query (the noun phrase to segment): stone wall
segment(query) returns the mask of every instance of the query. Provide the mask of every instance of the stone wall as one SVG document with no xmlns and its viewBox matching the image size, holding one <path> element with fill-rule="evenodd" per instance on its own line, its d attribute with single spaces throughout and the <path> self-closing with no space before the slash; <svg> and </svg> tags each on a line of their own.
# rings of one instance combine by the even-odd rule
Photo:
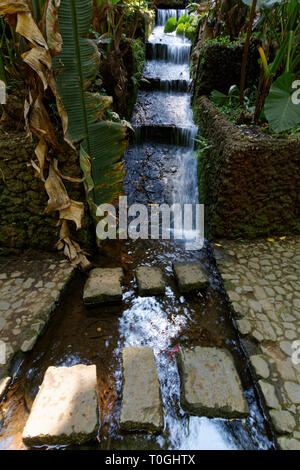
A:
<svg viewBox="0 0 300 470">
<path fill-rule="evenodd" d="M 58 221 L 58 213 L 44 214 L 48 199 L 43 182 L 34 176 L 33 168 L 29 165 L 31 159 L 35 158 L 34 151 L 37 142 L 31 143 L 25 136 L 24 132 L 5 132 L 0 130 L 0 243 L 0 254 L 17 253 L 27 248 L 31 248 L 52 251 L 56 250 L 55 245 L 58 240 L 59 229 L 56 225 Z M 71 176 L 81 176 L 77 152 L 72 151 L 66 144 L 62 144 L 62 151 L 55 155 L 59 162 L 59 168 L 63 174 Z M 86 220 L 84 228 L 74 234 L 83 246 L 90 247 L 92 243 L 92 232 L 88 229 L 90 221 Z M 78 183 L 72 183 L 64 182 L 71 199 L 84 201 L 83 185 Z"/>
<path fill-rule="evenodd" d="M 195 47 L 192 54 L 192 76 L 194 83 L 194 92 L 196 97 L 203 95 L 209 95 L 213 89 L 227 94 L 230 86 L 235 85 L 239 86 L 240 82 L 241 66 L 244 43 L 235 43 L 203 42 L 201 38 Z M 258 62 L 259 56 L 257 49 L 256 44 L 252 43 L 250 47 L 247 65 L 246 87 L 256 83 L 260 71 Z"/>
<path fill-rule="evenodd" d="M 212 146 L 208 151 L 204 152 L 199 151 L 199 180 L 200 202 L 205 204 L 206 229 L 209 234 L 216 238 L 249 238 L 300 233 L 300 140 L 247 137 L 241 134 L 239 128 L 227 120 L 213 105 L 207 97 L 201 97 L 194 105 L 196 117 L 200 126 L 202 135 L 209 139 Z"/>
</svg>

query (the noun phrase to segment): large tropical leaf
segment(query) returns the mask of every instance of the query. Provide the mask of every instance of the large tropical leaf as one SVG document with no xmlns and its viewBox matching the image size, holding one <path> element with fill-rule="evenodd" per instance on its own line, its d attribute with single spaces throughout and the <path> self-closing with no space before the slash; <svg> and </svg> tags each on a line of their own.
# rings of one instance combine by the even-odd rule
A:
<svg viewBox="0 0 300 470">
<path fill-rule="evenodd" d="M 293 103 L 292 98 L 293 90 L 292 85 L 296 78 L 294 74 L 290 72 L 285 72 L 278 78 L 275 81 L 272 85 L 268 96 L 265 103 L 264 112 L 271 128 L 275 132 L 280 132 L 295 128 L 300 125 L 300 104 Z"/>
<path fill-rule="evenodd" d="M 114 202 L 121 190 L 121 183 L 124 177 L 123 165 L 120 160 L 127 146 L 126 126 L 122 124 L 103 120 L 104 111 L 111 105 L 111 98 L 99 94 L 89 92 L 89 88 L 98 73 L 99 68 L 100 56 L 94 41 L 87 38 L 92 16 L 92 0 L 61 0 L 59 10 L 60 33 L 62 37 L 63 44 L 61 53 L 57 55 L 53 61 L 53 65 L 56 72 L 56 87 L 68 116 L 68 122 L 66 138 L 73 143 L 81 141 L 83 150 L 81 154 L 89 157 L 91 164 L 91 175 L 85 174 L 87 178 L 92 177 L 94 185 L 88 194 L 93 196 L 95 204 Z"/>
</svg>

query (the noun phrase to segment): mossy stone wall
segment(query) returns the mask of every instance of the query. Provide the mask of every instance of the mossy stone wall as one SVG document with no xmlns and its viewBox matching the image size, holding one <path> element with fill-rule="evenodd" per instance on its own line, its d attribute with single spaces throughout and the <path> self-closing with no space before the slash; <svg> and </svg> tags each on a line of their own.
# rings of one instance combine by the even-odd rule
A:
<svg viewBox="0 0 300 470">
<path fill-rule="evenodd" d="M 35 159 L 34 150 L 37 142 L 30 142 L 25 136 L 23 132 L 0 133 L 0 254 L 17 253 L 29 248 L 52 251 L 56 249 L 55 245 L 58 240 L 59 227 L 57 227 L 58 213 L 44 214 L 48 198 L 42 181 L 36 177 L 30 164 L 31 159 Z M 59 162 L 59 168 L 63 174 L 75 177 L 81 176 L 78 158 L 78 154 L 62 143 L 62 152 L 55 155 Z M 92 247 L 93 235 L 88 217 L 86 218 L 83 229 L 75 233 L 74 229 L 74 235 L 84 247 Z M 75 200 L 84 201 L 83 185 L 78 183 L 65 183 L 69 196 Z M 70 226 L 74 224 L 71 221 Z"/>
<path fill-rule="evenodd" d="M 236 126 L 227 120 L 206 97 L 202 97 L 194 103 L 195 116 L 200 126 L 202 135 L 210 140 L 212 147 L 204 152 L 199 151 L 199 182 L 200 202 L 205 204 L 206 233 L 214 238 L 252 238 L 300 233 L 300 140 L 245 137 Z"/>
</svg>

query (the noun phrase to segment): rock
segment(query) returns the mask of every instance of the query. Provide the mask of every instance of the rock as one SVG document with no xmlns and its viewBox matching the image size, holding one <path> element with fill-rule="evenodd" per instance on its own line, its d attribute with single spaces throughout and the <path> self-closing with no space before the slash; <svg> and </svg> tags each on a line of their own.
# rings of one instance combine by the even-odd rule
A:
<svg viewBox="0 0 300 470">
<path fill-rule="evenodd" d="M 139 292 L 140 295 L 145 296 L 150 295 L 161 294 L 165 292 L 165 283 L 163 279 L 162 273 L 160 269 L 155 267 L 141 266 L 136 269 L 136 275 Z"/>
<path fill-rule="evenodd" d="M 0 317 L 0 333 L 3 328 L 6 322 L 6 320 L 4 318 Z"/>
<path fill-rule="evenodd" d="M 300 441 L 296 439 L 292 438 L 291 439 L 284 437 L 280 437 L 278 440 L 279 445 L 282 450 L 300 450 Z"/>
<path fill-rule="evenodd" d="M 258 385 L 259 383 L 262 392 L 264 396 L 266 403 L 266 404 L 269 408 L 280 409 L 280 405 L 277 397 L 276 394 L 274 386 L 262 380 L 259 380 Z"/>
<path fill-rule="evenodd" d="M 294 418 L 290 412 L 285 410 L 271 410 L 270 413 L 274 425 L 276 430 L 280 433 L 285 433 L 285 432 L 289 433 L 293 431 L 296 425 L 295 419 Z"/>
<path fill-rule="evenodd" d="M 183 293 L 188 292 L 195 290 L 205 290 L 209 286 L 209 282 L 205 273 L 200 263 L 196 262 L 189 262 L 187 263 L 173 263 L 173 267 L 174 273 L 178 283 L 179 291 Z"/>
<path fill-rule="evenodd" d="M 181 400 L 182 406 L 185 410 L 198 415 L 213 417 L 236 418 L 248 415 L 249 411 L 248 406 L 243 394 L 243 389 L 232 358 L 228 351 L 219 348 L 201 347 L 198 346 L 194 349 L 181 349 L 177 355 L 179 371 L 181 380 Z"/>
<path fill-rule="evenodd" d="M 292 356 L 293 350 L 292 352 L 291 342 L 285 341 L 281 341 L 279 347 L 280 345 L 280 349 L 288 356 Z"/>
<path fill-rule="evenodd" d="M 120 417 L 120 428 L 127 431 L 140 430 L 149 430 L 153 432 L 160 432 L 163 428 L 163 418 L 160 388 L 154 355 L 152 348 L 140 347 L 127 347 L 123 349 L 123 388 L 122 405 Z"/>
<path fill-rule="evenodd" d="M 254 355 L 250 357 L 250 359 L 251 363 L 257 375 L 263 378 L 268 378 L 270 374 L 269 368 L 267 362 L 259 355 Z"/>
<path fill-rule="evenodd" d="M 277 369 L 283 380 L 294 380 L 296 379 L 296 375 L 292 366 L 287 360 L 283 361 L 277 361 L 276 365 L 277 367 Z"/>
<path fill-rule="evenodd" d="M 6 391 L 11 380 L 11 377 L 6 377 L 2 379 L 0 379 L 0 400 L 2 399 Z"/>
<path fill-rule="evenodd" d="M 52 445 L 61 445 L 73 443 L 81 443 L 97 436 L 99 421 L 99 417 L 96 388 L 97 382 L 95 365 L 84 365 L 80 364 L 70 367 L 49 367 L 46 372 L 40 389 L 33 403 L 31 411 L 23 432 L 23 440 L 25 444 L 29 446 Z"/>
<path fill-rule="evenodd" d="M 35 344 L 38 337 L 38 336 L 36 333 L 28 340 L 23 341 L 22 345 L 21 346 L 21 350 L 22 352 L 26 352 L 31 350 Z"/>
<path fill-rule="evenodd" d="M 96 268 L 91 270 L 88 278 L 86 282 L 84 287 L 83 300 L 86 305 L 91 305 L 104 302 L 118 301 L 122 300 L 122 294 L 121 281 L 123 278 L 123 272 L 122 268 Z"/>
<path fill-rule="evenodd" d="M 4 301 L 0 301 L 0 309 L 1 311 L 5 311 L 9 309 L 10 305 L 8 302 Z"/>
<path fill-rule="evenodd" d="M 300 385 L 294 382 L 288 381 L 284 383 L 284 388 L 287 394 L 290 401 L 294 404 L 300 404 Z"/>
<path fill-rule="evenodd" d="M 240 319 L 242 320 L 237 320 L 237 325 L 240 332 L 243 335 L 249 334 L 251 331 L 251 325 L 248 320 L 244 319 Z"/>
</svg>

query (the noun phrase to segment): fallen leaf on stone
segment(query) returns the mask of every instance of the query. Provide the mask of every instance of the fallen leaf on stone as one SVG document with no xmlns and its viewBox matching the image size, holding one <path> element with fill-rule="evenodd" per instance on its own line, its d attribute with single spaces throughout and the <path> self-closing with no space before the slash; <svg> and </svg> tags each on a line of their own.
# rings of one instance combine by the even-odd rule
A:
<svg viewBox="0 0 300 470">
<path fill-rule="evenodd" d="M 215 243 L 215 246 L 221 247 L 222 245 L 218 243 Z"/>
<path fill-rule="evenodd" d="M 97 327 L 97 331 L 100 332 L 101 330 L 100 326 L 98 329 Z"/>
<path fill-rule="evenodd" d="M 286 236 L 283 236 L 278 238 L 281 240 L 285 240 L 286 238 Z"/>
<path fill-rule="evenodd" d="M 267 240 L 270 242 L 275 242 L 275 239 L 273 238 L 268 238 Z"/>
</svg>

